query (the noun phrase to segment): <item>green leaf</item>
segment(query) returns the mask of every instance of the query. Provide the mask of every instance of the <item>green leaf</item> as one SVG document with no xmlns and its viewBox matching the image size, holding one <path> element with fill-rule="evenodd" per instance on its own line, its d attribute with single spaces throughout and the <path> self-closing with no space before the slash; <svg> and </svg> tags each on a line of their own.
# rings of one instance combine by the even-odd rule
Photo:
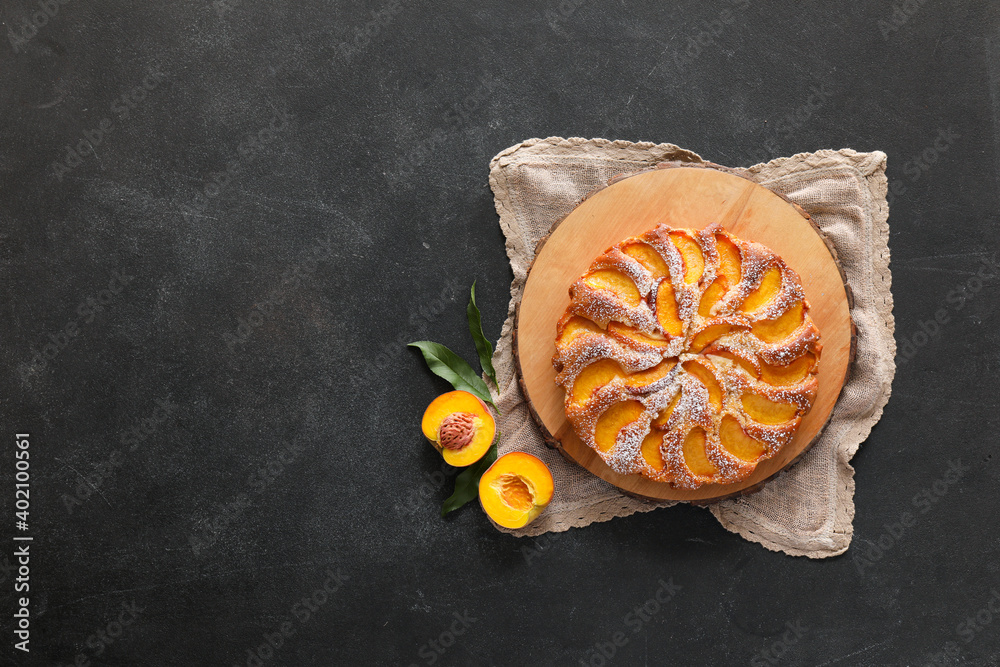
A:
<svg viewBox="0 0 1000 667">
<path fill-rule="evenodd" d="M 443 504 L 441 512 L 442 517 L 459 508 L 478 496 L 478 489 L 480 478 L 497 459 L 497 446 L 495 440 L 487 453 L 476 463 L 468 467 L 456 477 L 454 492 Z"/>
<path fill-rule="evenodd" d="M 470 298 L 467 308 L 467 315 L 470 332 L 473 337 L 483 371 L 493 382 L 495 386 L 499 388 L 492 362 L 493 348 L 491 343 L 484 335 L 481 323 L 481 315 L 475 300 L 475 280 L 471 287 Z"/>
<path fill-rule="evenodd" d="M 429 368 L 435 374 L 451 383 L 455 389 L 466 391 L 495 407 L 487 385 L 469 364 L 449 349 L 443 345 L 429 341 L 416 341 L 407 345 L 420 349 Z"/>
</svg>

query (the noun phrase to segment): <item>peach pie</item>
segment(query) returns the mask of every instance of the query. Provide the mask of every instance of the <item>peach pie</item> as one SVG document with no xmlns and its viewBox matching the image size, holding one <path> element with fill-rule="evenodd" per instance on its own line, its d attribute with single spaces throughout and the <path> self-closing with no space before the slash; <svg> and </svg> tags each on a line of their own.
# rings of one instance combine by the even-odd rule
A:
<svg viewBox="0 0 1000 667">
<path fill-rule="evenodd" d="M 739 239 L 716 223 L 702 230 L 672 228 L 664 224 L 642 235 L 624 240 L 601 254 L 570 289 L 571 303 L 558 325 L 553 363 L 558 373 L 556 382 L 565 389 L 565 412 L 577 435 L 614 470 L 623 474 L 638 474 L 688 490 L 710 483 L 727 484 L 747 479 L 759 463 L 774 456 L 792 438 L 817 395 L 817 368 L 821 353 L 820 334 L 812 320 L 799 277 L 773 252 L 762 245 Z"/>
</svg>

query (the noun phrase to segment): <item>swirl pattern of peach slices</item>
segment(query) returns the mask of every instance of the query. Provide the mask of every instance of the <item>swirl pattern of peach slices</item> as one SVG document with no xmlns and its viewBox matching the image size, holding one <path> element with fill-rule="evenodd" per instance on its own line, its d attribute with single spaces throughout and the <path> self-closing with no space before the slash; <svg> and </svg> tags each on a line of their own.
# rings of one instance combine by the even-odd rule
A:
<svg viewBox="0 0 1000 667">
<path fill-rule="evenodd" d="M 604 252 L 570 288 L 571 304 L 559 322 L 553 363 L 558 373 L 556 382 L 565 389 L 565 412 L 577 435 L 619 474 L 641 474 L 653 480 L 690 490 L 709 483 L 728 484 L 746 479 L 762 461 L 774 456 L 794 435 L 816 397 L 818 367 L 822 346 L 799 277 L 772 251 L 759 244 L 741 240 L 716 223 L 700 231 L 661 225 L 645 234 L 625 240 Z"/>
</svg>

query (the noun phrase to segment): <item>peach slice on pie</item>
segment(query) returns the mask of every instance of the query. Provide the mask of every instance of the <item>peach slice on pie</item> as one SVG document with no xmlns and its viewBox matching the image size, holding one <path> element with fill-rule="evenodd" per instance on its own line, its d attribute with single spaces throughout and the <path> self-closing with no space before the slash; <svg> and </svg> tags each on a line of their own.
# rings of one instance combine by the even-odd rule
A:
<svg viewBox="0 0 1000 667">
<path fill-rule="evenodd" d="M 742 262 L 740 250 L 730 239 L 727 234 L 716 234 L 716 247 L 719 258 L 719 265 L 717 274 L 725 278 L 730 285 L 736 285 L 741 281 L 742 266 Z"/>
<path fill-rule="evenodd" d="M 689 284 L 697 283 L 701 277 L 704 271 L 704 256 L 698 243 L 686 232 L 677 231 L 673 231 L 668 234 L 671 240 L 677 248 L 681 255 L 684 263 L 684 281 Z"/>
<path fill-rule="evenodd" d="M 704 292 L 699 305 L 699 314 L 703 317 L 710 317 L 712 308 L 724 297 L 729 290 L 729 280 L 724 276 L 718 276 Z"/>
<path fill-rule="evenodd" d="M 645 333 L 627 325 L 614 321 L 608 323 L 607 330 L 614 338 L 627 345 L 641 349 L 656 348 L 663 349 L 669 346 L 669 338 L 663 337 L 656 334 Z"/>
<path fill-rule="evenodd" d="M 757 461 L 767 450 L 761 442 L 747 435 L 736 418 L 731 415 L 725 415 L 721 421 L 719 434 L 722 447 L 734 456 L 744 461 L 752 462 Z"/>
<path fill-rule="evenodd" d="M 657 321 L 666 335 L 673 336 L 680 336 L 683 330 L 683 323 L 679 316 L 677 303 L 673 286 L 668 277 L 660 282 L 657 288 L 655 305 Z"/>
<path fill-rule="evenodd" d="M 594 362 L 585 367 L 578 375 L 572 390 L 571 401 L 579 405 L 583 405 L 589 402 L 593 395 L 597 390 L 625 374 L 619 363 L 609 359 L 603 359 Z"/>
<path fill-rule="evenodd" d="M 622 429 L 638 420 L 642 415 L 644 408 L 640 402 L 632 400 L 617 402 L 610 407 L 598 418 L 595 429 L 594 436 L 595 443 L 600 451 L 607 453 L 613 449 L 619 433 Z"/>
<path fill-rule="evenodd" d="M 695 377 L 708 389 L 709 403 L 717 412 L 722 410 L 723 398 L 722 387 L 712 371 L 706 366 L 707 362 L 699 360 L 689 360 L 683 363 L 683 369 Z"/>
<path fill-rule="evenodd" d="M 654 248 L 647 244 L 642 242 L 635 242 L 627 245 L 622 248 L 622 252 L 636 260 L 648 270 L 654 278 L 662 277 L 669 275 L 669 270 L 667 265 L 660 254 Z"/>
<path fill-rule="evenodd" d="M 665 464 L 662 454 L 661 448 L 663 440 L 663 431 L 654 430 L 646 435 L 641 445 L 641 453 L 645 461 L 656 471 L 663 471 Z"/>
<path fill-rule="evenodd" d="M 759 394 L 753 393 L 746 393 L 741 398 L 742 405 L 747 415 L 755 421 L 761 424 L 772 425 L 788 422 L 796 416 L 798 408 L 795 404 L 773 401 Z"/>
<path fill-rule="evenodd" d="M 683 452 L 686 465 L 695 476 L 705 477 L 713 475 L 718 470 L 708 457 L 706 449 L 707 444 L 706 431 L 700 427 L 690 429 L 683 442 Z"/>
<path fill-rule="evenodd" d="M 773 343 L 783 340 L 791 335 L 802 323 L 804 319 L 804 311 L 803 304 L 799 300 L 781 315 L 774 319 L 768 320 L 761 320 L 753 324 L 751 331 L 758 338 L 767 343 Z"/>
<path fill-rule="evenodd" d="M 651 422 L 652 426 L 661 427 L 665 425 L 670 418 L 680 399 L 682 394 L 681 390 L 678 389 L 666 408 L 659 413 Z"/>
<path fill-rule="evenodd" d="M 816 359 L 814 354 L 808 352 L 785 366 L 773 366 L 765 363 L 761 363 L 761 379 L 768 384 L 776 386 L 786 386 L 799 384 L 808 377 L 815 365 Z"/>
<path fill-rule="evenodd" d="M 608 291 L 630 307 L 636 307 L 642 298 L 633 280 L 622 272 L 614 269 L 602 269 L 593 272 L 584 279 L 585 284 L 594 289 Z"/>
<path fill-rule="evenodd" d="M 577 315 L 573 315 L 568 318 L 564 317 L 559 324 L 557 336 L 557 346 L 569 345 L 576 337 L 585 333 L 603 333 L 604 330 L 591 320 Z"/>
<path fill-rule="evenodd" d="M 759 285 L 749 293 L 742 305 L 743 312 L 750 313 L 760 309 L 767 304 L 777 295 L 782 283 L 782 272 L 778 266 L 771 266 L 764 274 Z"/>
</svg>

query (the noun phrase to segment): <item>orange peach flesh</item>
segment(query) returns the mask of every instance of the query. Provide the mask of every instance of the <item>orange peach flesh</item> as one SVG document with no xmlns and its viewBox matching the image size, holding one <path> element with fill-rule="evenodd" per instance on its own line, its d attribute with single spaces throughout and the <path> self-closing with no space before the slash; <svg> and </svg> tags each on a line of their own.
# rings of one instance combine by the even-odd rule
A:
<svg viewBox="0 0 1000 667">
<path fill-rule="evenodd" d="M 684 263 L 684 281 L 689 284 L 697 283 L 701 277 L 704 271 L 704 257 L 698 244 L 684 232 L 675 232 L 669 234 L 671 240 L 677 248 L 681 255 Z"/>
<path fill-rule="evenodd" d="M 442 455 L 447 464 L 457 467 L 464 467 L 476 462 L 489 450 L 495 436 L 495 422 L 486 404 L 470 393 L 456 390 L 437 397 L 426 409 L 422 421 L 422 432 L 428 440 Z"/>
<path fill-rule="evenodd" d="M 683 442 L 683 450 L 685 462 L 692 473 L 697 476 L 709 476 L 715 474 L 717 468 L 708 457 L 706 450 L 707 439 L 705 430 L 700 427 L 696 427 L 689 431 Z"/>
<path fill-rule="evenodd" d="M 523 527 L 535 519 L 551 501 L 554 489 L 553 479 L 547 466 L 538 458 L 522 452 L 512 452 L 501 457 L 483 474 L 479 484 L 479 497 L 484 510 L 493 521 L 506 528 L 515 529 Z"/>
<path fill-rule="evenodd" d="M 624 253 L 637 261 L 641 264 L 655 277 L 662 277 L 669 274 L 669 269 L 666 263 L 658 252 L 646 243 L 638 242 L 627 245 L 622 249 Z"/>
<path fill-rule="evenodd" d="M 637 306 L 642 298 L 633 280 L 623 273 L 614 269 L 602 269 L 589 274 L 583 281 L 593 289 L 610 291 L 631 307 Z"/>
<path fill-rule="evenodd" d="M 788 422 L 796 416 L 798 409 L 796 405 L 789 403 L 772 401 L 764 396 L 753 393 L 746 393 L 741 398 L 742 406 L 749 417 L 760 424 L 773 425 Z"/>
<path fill-rule="evenodd" d="M 619 432 L 625 427 L 639 419 L 645 409 L 639 401 L 627 400 L 616 403 L 610 407 L 598 418 L 595 428 L 594 438 L 597 448 L 602 452 L 606 453 L 612 450 L 616 443 Z"/>
<path fill-rule="evenodd" d="M 771 301 L 781 287 L 782 281 L 782 274 L 780 269 L 776 266 L 772 266 L 765 273 L 760 283 L 747 297 L 742 306 L 743 312 L 751 313 L 759 309 Z"/>
</svg>

